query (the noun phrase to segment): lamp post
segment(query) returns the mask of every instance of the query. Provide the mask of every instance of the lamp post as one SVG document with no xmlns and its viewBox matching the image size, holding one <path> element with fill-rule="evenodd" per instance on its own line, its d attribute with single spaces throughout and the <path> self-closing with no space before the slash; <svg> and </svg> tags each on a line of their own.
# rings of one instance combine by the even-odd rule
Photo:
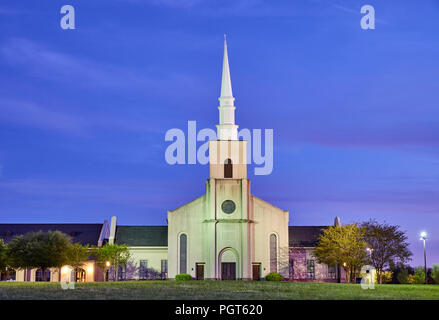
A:
<svg viewBox="0 0 439 320">
<path fill-rule="evenodd" d="M 370 261 L 372 257 L 372 252 L 374 249 L 367 247 L 366 249 L 369 253 Z"/>
<path fill-rule="evenodd" d="M 426 247 L 427 233 L 424 231 L 420 233 L 420 240 L 424 241 L 423 242 L 424 252 L 424 264 L 425 280 L 425 284 L 427 284 L 427 270 L 426 253 Z"/>
<path fill-rule="evenodd" d="M 372 259 L 372 253 L 374 249 L 373 249 L 369 247 L 367 247 L 366 250 L 367 251 L 369 252 L 369 259 L 371 264 L 373 264 Z M 375 269 L 373 269 L 371 274 L 371 282 L 373 283 L 375 275 L 374 276 Z"/>
<path fill-rule="evenodd" d="M 109 279 L 109 271 L 110 265 L 111 265 L 109 261 L 106 261 L 106 266 L 107 268 L 105 276 L 107 282 Z"/>
</svg>

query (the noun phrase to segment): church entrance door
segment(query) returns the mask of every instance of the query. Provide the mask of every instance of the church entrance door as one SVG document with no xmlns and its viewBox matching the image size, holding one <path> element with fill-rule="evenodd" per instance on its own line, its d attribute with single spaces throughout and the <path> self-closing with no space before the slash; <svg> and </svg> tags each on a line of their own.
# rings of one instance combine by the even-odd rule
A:
<svg viewBox="0 0 439 320">
<path fill-rule="evenodd" d="M 253 264 L 252 267 L 252 279 L 256 281 L 259 281 L 260 279 L 260 264 Z"/>
<path fill-rule="evenodd" d="M 199 280 L 204 280 L 204 264 L 201 264 L 197 263 L 196 266 L 196 279 Z"/>
<path fill-rule="evenodd" d="M 221 279 L 224 280 L 236 280 L 236 263 L 226 262 L 222 263 L 221 264 Z"/>
</svg>

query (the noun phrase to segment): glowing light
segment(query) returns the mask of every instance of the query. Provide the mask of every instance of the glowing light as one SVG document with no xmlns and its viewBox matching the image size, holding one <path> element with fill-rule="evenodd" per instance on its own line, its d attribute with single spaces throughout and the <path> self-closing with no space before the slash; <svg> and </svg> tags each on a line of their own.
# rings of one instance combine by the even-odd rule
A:
<svg viewBox="0 0 439 320">
<path fill-rule="evenodd" d="M 420 234 L 420 240 L 426 240 L 427 238 L 427 233 L 424 231 L 423 230 Z"/>
<path fill-rule="evenodd" d="M 110 267 L 110 262 L 108 260 L 106 263 L 107 268 L 108 267 Z"/>
</svg>

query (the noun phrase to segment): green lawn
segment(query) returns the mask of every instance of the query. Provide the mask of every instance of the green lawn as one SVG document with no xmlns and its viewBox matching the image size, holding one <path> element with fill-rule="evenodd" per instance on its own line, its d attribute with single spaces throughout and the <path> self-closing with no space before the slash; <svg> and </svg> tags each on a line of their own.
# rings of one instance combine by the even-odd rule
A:
<svg viewBox="0 0 439 320">
<path fill-rule="evenodd" d="M 189 299 L 193 300 L 206 299 L 220 300 L 229 299 L 247 299 L 251 300 L 264 299 L 288 299 L 297 300 L 328 299 L 332 300 L 345 299 L 434 299 L 439 300 L 439 285 L 376 285 L 374 290 L 363 290 L 359 284 L 317 283 L 250 281 L 186 281 L 180 282 L 169 280 L 167 281 L 137 281 L 98 283 L 81 283 L 76 285 L 74 290 L 63 290 L 59 283 L 0 282 L 0 300 L 11 299 L 139 299 Z"/>
</svg>

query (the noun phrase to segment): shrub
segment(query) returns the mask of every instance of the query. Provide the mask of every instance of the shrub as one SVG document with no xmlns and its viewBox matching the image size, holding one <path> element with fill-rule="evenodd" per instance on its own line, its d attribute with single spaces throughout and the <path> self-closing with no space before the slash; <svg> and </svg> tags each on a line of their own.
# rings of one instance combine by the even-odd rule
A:
<svg viewBox="0 0 439 320">
<path fill-rule="evenodd" d="M 270 273 L 266 276 L 266 280 L 269 281 L 282 281 L 283 279 L 282 275 L 278 273 L 276 273 L 272 272 L 274 273 Z"/>
<path fill-rule="evenodd" d="M 175 280 L 179 281 L 183 281 L 190 280 L 192 279 L 190 274 L 189 274 L 181 273 L 183 274 L 178 274 L 175 276 Z"/>
<path fill-rule="evenodd" d="M 414 276 L 414 280 L 415 284 L 421 284 L 425 283 L 425 272 L 423 267 L 416 267 L 415 269 Z"/>
<path fill-rule="evenodd" d="M 402 269 L 397 275 L 397 279 L 400 284 L 406 284 L 410 283 L 409 280 L 409 274 L 407 269 Z"/>
<path fill-rule="evenodd" d="M 392 282 L 393 274 L 393 272 L 389 270 L 385 271 L 382 271 L 382 283 L 384 284 L 388 284 Z M 376 284 L 380 283 L 378 281 L 378 276 L 377 272 L 374 272 L 374 283 Z"/>
</svg>

